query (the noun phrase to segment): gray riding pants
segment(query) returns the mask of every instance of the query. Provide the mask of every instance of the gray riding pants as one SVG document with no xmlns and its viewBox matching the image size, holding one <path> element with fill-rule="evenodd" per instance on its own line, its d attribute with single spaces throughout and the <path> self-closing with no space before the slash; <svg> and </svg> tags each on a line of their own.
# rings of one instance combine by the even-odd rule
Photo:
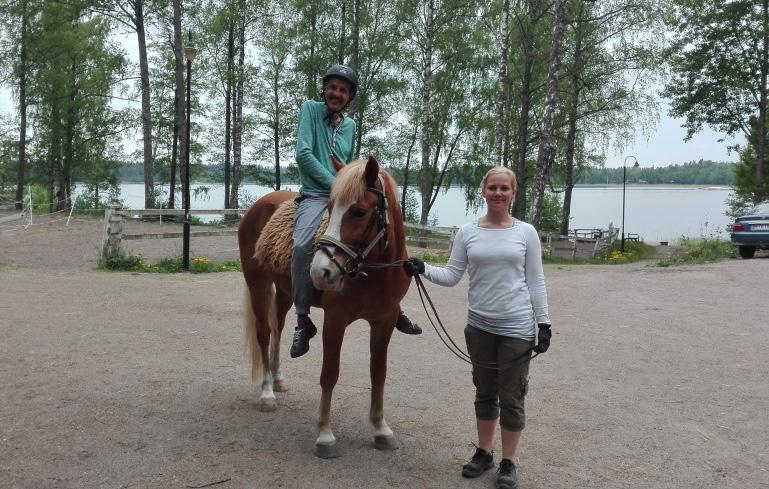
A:
<svg viewBox="0 0 769 489">
<path fill-rule="evenodd" d="M 292 288 L 292 296 L 297 314 L 309 314 L 314 291 L 309 272 L 313 256 L 313 240 L 319 226 L 328 201 L 328 195 L 303 194 L 297 199 L 299 202 L 294 221 L 292 258 L 291 266 Z"/>
</svg>

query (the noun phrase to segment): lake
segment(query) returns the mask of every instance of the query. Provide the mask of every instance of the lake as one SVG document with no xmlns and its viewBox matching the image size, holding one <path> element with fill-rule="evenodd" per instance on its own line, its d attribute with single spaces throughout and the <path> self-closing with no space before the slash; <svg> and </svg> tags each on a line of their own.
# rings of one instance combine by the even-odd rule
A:
<svg viewBox="0 0 769 489">
<path fill-rule="evenodd" d="M 709 236 L 720 233 L 721 237 L 728 238 L 725 227 L 732 222 L 724 215 L 727 209 L 726 200 L 731 190 L 727 187 L 630 185 L 626 187 L 625 212 L 625 222 L 626 232 L 639 234 L 645 241 L 664 241 L 675 242 L 682 236 L 692 237 Z M 570 228 L 607 228 L 610 222 L 620 228 L 622 219 L 622 186 L 578 186 L 573 190 Z M 439 195 L 431 213 L 431 219 L 436 219 L 439 226 L 459 226 L 482 215 L 484 210 L 466 211 L 463 190 L 457 187 L 453 187 Z M 209 190 L 207 195 L 193 196 L 192 209 L 214 209 L 222 207 L 224 190 L 222 185 L 208 184 L 193 184 L 193 190 L 206 186 Z M 144 188 L 142 183 L 123 183 L 121 187 L 121 197 L 126 207 L 143 208 Z M 269 187 L 254 185 L 244 185 L 245 191 L 251 196 L 258 197 L 270 191 Z"/>
</svg>

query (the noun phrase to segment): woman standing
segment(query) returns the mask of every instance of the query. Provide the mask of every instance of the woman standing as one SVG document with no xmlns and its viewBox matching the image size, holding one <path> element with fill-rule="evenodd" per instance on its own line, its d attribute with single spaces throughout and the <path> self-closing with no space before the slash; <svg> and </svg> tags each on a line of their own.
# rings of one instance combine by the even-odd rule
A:
<svg viewBox="0 0 769 489">
<path fill-rule="evenodd" d="M 465 224 L 456 235 L 448 265 L 436 268 L 413 257 L 403 265 L 408 275 L 422 274 L 433 283 L 445 286 L 455 286 L 467 270 L 469 277 L 467 325 L 465 335 L 468 350 L 473 362 L 473 382 L 476 388 L 475 411 L 477 424 L 478 442 L 475 454 L 462 470 L 463 477 L 475 478 L 494 466 L 492 446 L 498 420 L 501 428 L 502 459 L 499 465 L 497 484 L 498 489 L 514 489 L 518 488 L 516 470 L 513 461 L 525 423 L 524 400 L 528 387 L 528 369 L 532 351 L 543 353 L 548 349 L 551 335 L 539 236 L 533 226 L 512 217 L 508 211 L 516 193 L 516 178 L 512 171 L 503 167 L 493 167 L 483 178 L 482 193 L 487 205 L 487 213 L 476 222 Z M 539 343 L 535 346 L 534 339 L 537 330 Z"/>
</svg>

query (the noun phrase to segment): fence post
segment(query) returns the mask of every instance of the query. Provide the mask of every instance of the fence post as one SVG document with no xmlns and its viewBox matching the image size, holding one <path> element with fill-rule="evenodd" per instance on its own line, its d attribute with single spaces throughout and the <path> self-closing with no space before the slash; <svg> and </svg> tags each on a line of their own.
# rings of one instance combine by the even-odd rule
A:
<svg viewBox="0 0 769 489">
<path fill-rule="evenodd" d="M 111 254 L 120 250 L 122 234 L 122 215 L 118 207 L 113 206 L 105 209 L 104 228 L 102 242 L 102 249 L 100 265 L 104 265 Z"/>
</svg>

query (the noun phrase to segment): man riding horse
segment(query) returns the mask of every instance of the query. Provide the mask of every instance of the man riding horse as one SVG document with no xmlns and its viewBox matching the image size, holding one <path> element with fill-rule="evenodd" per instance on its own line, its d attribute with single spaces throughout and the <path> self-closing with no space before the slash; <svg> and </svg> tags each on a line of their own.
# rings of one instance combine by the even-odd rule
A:
<svg viewBox="0 0 769 489">
<path fill-rule="evenodd" d="M 332 158 L 347 164 L 353 160 L 356 129 L 355 121 L 343 113 L 357 93 L 358 79 L 355 70 L 342 65 L 332 65 L 323 77 L 322 102 L 308 100 L 301 106 L 297 134 L 296 158 L 301 186 L 294 223 L 291 271 L 292 283 L 292 296 L 297 315 L 297 323 L 290 351 L 291 358 L 303 356 L 309 349 L 309 341 L 318 331 L 309 316 L 310 308 L 315 291 L 310 277 L 309 270 L 313 255 L 313 241 L 326 208 L 336 172 L 332 163 Z M 402 333 L 414 335 L 421 334 L 422 330 L 401 311 L 395 326 Z"/>
</svg>

